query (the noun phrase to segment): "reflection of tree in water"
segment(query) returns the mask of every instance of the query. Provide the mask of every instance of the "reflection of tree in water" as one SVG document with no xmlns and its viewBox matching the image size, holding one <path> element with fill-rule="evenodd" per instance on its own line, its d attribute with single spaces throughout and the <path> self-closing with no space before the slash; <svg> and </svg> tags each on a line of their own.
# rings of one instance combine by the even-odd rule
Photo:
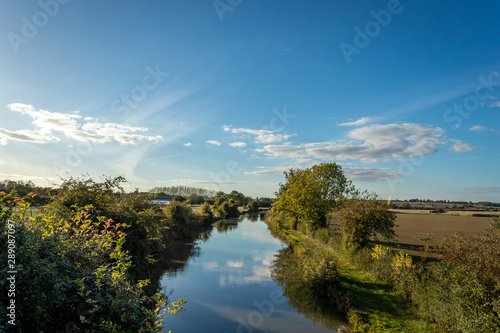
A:
<svg viewBox="0 0 500 333">
<path fill-rule="evenodd" d="M 259 216 L 259 214 L 255 214 L 257 213 L 253 214 L 249 214 L 245 215 L 245 218 L 250 221 L 253 222 L 255 222 L 260 221 Z"/>
<path fill-rule="evenodd" d="M 337 294 L 333 297 L 324 294 L 332 293 L 325 286 L 318 282 L 316 277 L 310 275 L 304 267 L 303 258 L 299 257 L 292 247 L 282 249 L 278 252 L 271 268 L 271 274 L 274 280 L 282 289 L 288 300 L 289 306 L 295 307 L 298 313 L 302 314 L 315 323 L 320 322 L 324 328 L 331 329 L 336 329 L 345 322 L 344 316 L 340 314 L 335 304 L 338 300 L 339 295 Z"/>
<path fill-rule="evenodd" d="M 238 226 L 238 220 L 234 219 L 229 219 L 227 220 L 221 220 L 215 223 L 214 224 L 215 229 L 216 228 L 219 233 L 226 233 L 229 231 L 236 229 Z"/>
</svg>

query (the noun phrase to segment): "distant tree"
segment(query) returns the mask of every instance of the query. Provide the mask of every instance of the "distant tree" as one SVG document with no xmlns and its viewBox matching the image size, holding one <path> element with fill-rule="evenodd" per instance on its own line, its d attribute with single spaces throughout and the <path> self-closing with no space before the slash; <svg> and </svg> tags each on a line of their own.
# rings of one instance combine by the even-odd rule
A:
<svg viewBox="0 0 500 333">
<path fill-rule="evenodd" d="M 270 207 L 272 205 L 273 201 L 273 199 L 269 198 L 261 198 L 257 199 L 259 207 Z"/>
<path fill-rule="evenodd" d="M 395 238 L 395 230 L 394 232 L 396 213 L 389 211 L 387 205 L 379 202 L 376 194 L 369 194 L 365 193 L 358 194 L 347 200 L 345 200 L 342 206 L 338 211 L 334 213 L 333 218 L 340 230 L 346 247 L 355 249 L 366 247 L 369 243 L 371 236 L 376 237 L 378 233 L 389 240 Z"/>
<path fill-rule="evenodd" d="M 237 191 L 234 190 L 224 197 L 227 199 L 225 200 L 231 200 L 231 199 L 239 206 L 245 206 L 247 203 L 245 196 L 241 193 Z"/>
<path fill-rule="evenodd" d="M 246 207 L 249 212 L 255 212 L 259 211 L 259 206 L 257 201 L 255 200 L 253 200 L 249 202 Z"/>
<path fill-rule="evenodd" d="M 199 195 L 195 193 L 193 193 L 187 198 L 186 202 L 190 204 L 200 204 L 204 202 L 205 202 L 204 197 Z"/>
<path fill-rule="evenodd" d="M 209 203 L 205 202 L 201 205 L 200 212 L 202 214 L 207 214 L 212 215 L 211 207 Z"/>
<path fill-rule="evenodd" d="M 405 202 L 401 203 L 398 207 L 400 209 L 409 209 L 411 208 L 411 204 L 407 202 Z"/>
<path fill-rule="evenodd" d="M 273 206 L 273 210 L 279 214 L 286 215 L 292 219 L 292 228 L 296 228 L 297 223 L 304 223 L 309 227 L 313 229 L 321 228 L 326 226 L 326 217 L 329 212 L 337 207 L 353 189 L 352 183 L 345 177 L 340 166 L 335 163 L 324 163 L 305 169 L 291 169 L 287 172 L 284 172 L 286 179 L 286 183 L 279 184 L 280 188 L 276 194 L 277 198 Z"/>
</svg>

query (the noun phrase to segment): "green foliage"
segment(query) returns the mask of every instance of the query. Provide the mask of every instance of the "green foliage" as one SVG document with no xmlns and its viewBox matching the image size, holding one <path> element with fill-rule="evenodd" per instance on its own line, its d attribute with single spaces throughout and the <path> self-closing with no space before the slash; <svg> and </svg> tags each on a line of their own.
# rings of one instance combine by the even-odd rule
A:
<svg viewBox="0 0 500 333">
<path fill-rule="evenodd" d="M 375 195 L 368 195 L 365 193 L 344 201 L 343 205 L 338 211 L 334 213 L 333 218 L 341 232 L 346 246 L 354 249 L 367 247 L 371 237 L 377 237 L 377 233 L 390 240 L 396 236 L 394 231 L 396 215 L 394 212 L 389 211 L 387 205 L 380 203 Z"/>
<path fill-rule="evenodd" d="M 249 202 L 246 207 L 247 210 L 252 213 L 254 212 L 258 212 L 259 210 L 259 206 L 258 201 L 254 200 L 253 200 Z"/>
<path fill-rule="evenodd" d="M 331 320 L 331 313 L 339 311 L 347 311 L 347 298 L 341 293 L 337 269 L 330 255 L 318 252 L 314 249 L 303 244 L 296 244 L 296 245 L 280 250 L 276 256 L 271 269 L 271 275 L 276 283 L 283 289 L 284 296 L 287 298 L 290 305 L 296 307 L 298 312 L 303 314 L 315 322 L 321 322 L 324 327 L 329 328 L 336 328 L 336 322 Z"/>
<path fill-rule="evenodd" d="M 195 193 L 193 193 L 187 197 L 186 203 L 191 204 L 201 204 L 205 202 L 205 201 L 204 197 L 199 195 Z"/>
<path fill-rule="evenodd" d="M 211 207 L 209 203 L 206 202 L 202 204 L 200 209 L 200 213 L 203 214 L 207 214 L 211 216 L 212 214 Z"/>
<path fill-rule="evenodd" d="M 127 236 L 124 249 L 132 253 L 133 272 L 140 272 L 148 263 L 148 259 L 161 253 L 169 237 L 168 231 L 169 227 L 168 221 L 158 205 L 150 204 L 151 196 L 142 194 L 137 191 L 131 194 L 124 194 L 121 186 L 126 180 L 122 177 L 106 178 L 101 182 L 97 182 L 91 179 L 79 178 L 71 178 L 64 180 L 59 193 L 45 209 L 46 214 L 55 218 L 71 221 L 76 211 L 88 205 L 92 205 L 92 210 L 88 212 L 90 220 L 96 221 L 96 216 L 103 216 L 123 226 L 123 230 Z"/>
<path fill-rule="evenodd" d="M 14 196 L 23 199 L 27 203 L 33 206 L 39 206 L 47 204 L 52 196 L 57 194 L 57 190 L 53 189 L 49 187 L 42 187 L 36 186 L 33 182 L 29 181 L 21 181 L 5 180 L 0 182 L 0 191 Z"/>
<path fill-rule="evenodd" d="M 102 182 L 95 182 L 90 179 L 69 179 L 64 181 L 62 188 L 49 204 L 36 217 L 26 218 L 25 213 L 30 204 L 14 196 L 0 192 L 0 243 L 7 244 L 6 222 L 9 218 L 16 222 L 15 234 L 16 240 L 16 327 L 27 332 L 160 332 L 162 328 L 158 311 L 159 307 L 166 304 L 166 300 L 161 293 L 151 297 L 145 294 L 144 287 L 148 285 L 149 280 L 139 280 L 139 272 L 146 272 L 153 256 L 161 253 L 166 243 L 176 235 L 184 234 L 186 226 L 184 217 L 189 218 L 188 228 L 201 221 L 186 204 L 174 203 L 165 215 L 159 206 L 148 203 L 152 196 L 138 193 L 124 194 L 120 186 L 124 178 L 107 178 Z M 0 332 L 6 329 L 6 308 L 3 297 L 0 312 Z M 3 295 L 6 287 L 7 267 L 0 270 L 0 286 Z M 182 309 L 180 303 L 172 303 L 173 308 L 165 315 L 171 315 Z M 7 251 L 1 250 L 0 260 L 7 263 Z M 14 211 L 13 205 L 20 207 Z"/>
<path fill-rule="evenodd" d="M 400 204 L 399 204 L 398 208 L 401 209 L 409 209 L 411 208 L 411 204 L 408 202 L 404 202 Z"/>
<path fill-rule="evenodd" d="M 130 256 L 123 248 L 126 238 L 123 226 L 96 214 L 93 205 L 72 209 L 71 218 L 58 218 L 48 215 L 40 215 L 26 222 L 22 217 L 22 213 L 18 215 L 13 214 L 11 208 L 2 203 L 0 207 L 0 243 L 7 244 L 6 219 L 15 220 L 16 262 L 16 328 L 29 332 L 59 332 L 74 331 L 97 332 L 134 332 L 159 331 L 154 314 L 141 304 L 149 301 L 142 290 L 147 281 L 141 281 L 135 285 L 129 280 L 128 271 L 131 265 Z M 3 295 L 6 287 L 7 268 L 0 270 L 0 284 Z M 0 312 L 1 325 L 7 324 L 6 307 L 3 303 Z M 7 263 L 7 253 L 3 250 L 0 254 L 0 260 Z"/>
<path fill-rule="evenodd" d="M 219 197 L 215 202 L 213 208 L 214 217 L 215 216 L 221 218 L 225 218 L 238 217 L 239 215 L 238 205 L 233 201 L 231 200 L 227 201 L 223 201 L 223 200 L 224 199 Z"/>
<path fill-rule="evenodd" d="M 285 173 L 286 181 L 285 185 L 280 183 L 280 190 L 276 193 L 277 197 L 273 207 L 277 213 L 287 215 L 293 219 L 292 229 L 299 223 L 304 223 L 312 229 L 320 228 L 326 226 L 326 220 L 327 216 L 331 210 L 337 208 L 343 201 L 347 194 L 353 190 L 351 182 L 346 179 L 340 166 L 334 163 L 324 163 L 305 169 L 291 169 Z"/>
<path fill-rule="evenodd" d="M 417 306 L 422 316 L 436 322 L 444 330 L 458 332 L 497 332 L 500 327 L 500 222 L 496 218 L 485 236 L 472 236 L 456 235 L 452 237 L 447 237 L 438 247 L 442 257 L 441 261 L 429 264 L 426 269 L 420 268 L 415 269 L 411 274 L 407 274 L 406 283 L 402 288 L 412 288 L 408 296 Z"/>
</svg>

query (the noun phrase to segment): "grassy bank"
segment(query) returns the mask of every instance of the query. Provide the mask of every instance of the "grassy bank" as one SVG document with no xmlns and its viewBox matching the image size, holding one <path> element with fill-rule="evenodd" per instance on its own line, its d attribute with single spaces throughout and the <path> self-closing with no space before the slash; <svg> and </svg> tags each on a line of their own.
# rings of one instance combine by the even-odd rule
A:
<svg viewBox="0 0 500 333">
<path fill-rule="evenodd" d="M 283 239 L 290 244 L 303 244 L 315 250 L 315 255 L 322 256 L 326 253 L 335 258 L 341 289 L 348 298 L 351 309 L 347 314 L 352 325 L 351 330 L 355 332 L 438 332 L 438 330 L 430 324 L 417 316 L 412 308 L 404 298 L 390 286 L 371 274 L 360 269 L 353 265 L 345 254 L 326 243 L 296 230 L 291 230 L 286 224 L 282 224 L 278 227 L 272 218 L 268 218 L 266 221 L 273 233 Z"/>
</svg>

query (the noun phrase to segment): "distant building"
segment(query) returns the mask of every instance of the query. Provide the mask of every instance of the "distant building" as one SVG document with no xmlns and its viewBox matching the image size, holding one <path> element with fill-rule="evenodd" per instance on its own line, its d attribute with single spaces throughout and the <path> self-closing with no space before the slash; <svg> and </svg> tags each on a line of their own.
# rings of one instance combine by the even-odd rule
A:
<svg viewBox="0 0 500 333">
<path fill-rule="evenodd" d="M 159 195 L 150 201 L 150 203 L 161 205 L 166 205 L 170 204 L 173 200 L 173 197 L 170 195 Z"/>
</svg>

